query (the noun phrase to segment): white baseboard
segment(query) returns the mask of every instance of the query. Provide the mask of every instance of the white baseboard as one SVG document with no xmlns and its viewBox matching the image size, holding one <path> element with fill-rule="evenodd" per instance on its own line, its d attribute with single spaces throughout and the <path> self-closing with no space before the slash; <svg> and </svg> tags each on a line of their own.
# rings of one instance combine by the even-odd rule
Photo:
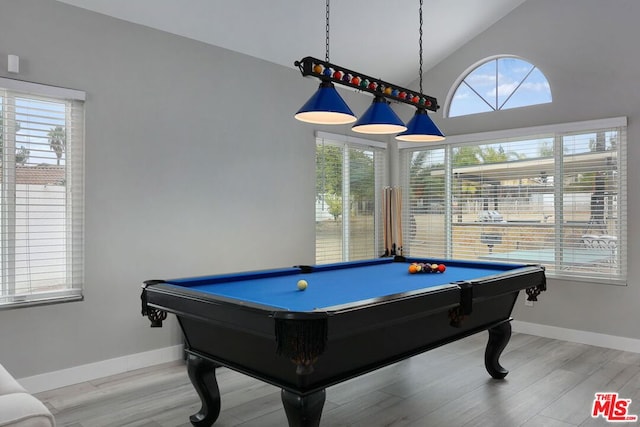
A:
<svg viewBox="0 0 640 427">
<path fill-rule="evenodd" d="M 170 347 L 144 352 L 111 359 L 23 378 L 18 380 L 30 393 L 37 393 L 96 379 L 129 371 L 181 359 L 183 355 L 183 345 L 178 345 Z M 514 320 L 512 323 L 513 331 L 528 334 L 549 338 L 620 350 L 640 353 L 640 340 L 629 338 L 531 323 Z"/>
<path fill-rule="evenodd" d="M 19 383 L 31 393 L 37 393 L 84 382 L 93 380 L 146 367 L 178 360 L 183 357 L 183 344 L 175 346 L 129 355 L 74 367 L 18 379 Z"/>
<path fill-rule="evenodd" d="M 640 340 L 625 337 L 615 336 L 591 332 L 557 327 L 531 323 L 514 320 L 512 324 L 513 331 L 542 337 L 555 339 L 614 349 L 619 350 L 640 353 Z"/>
</svg>

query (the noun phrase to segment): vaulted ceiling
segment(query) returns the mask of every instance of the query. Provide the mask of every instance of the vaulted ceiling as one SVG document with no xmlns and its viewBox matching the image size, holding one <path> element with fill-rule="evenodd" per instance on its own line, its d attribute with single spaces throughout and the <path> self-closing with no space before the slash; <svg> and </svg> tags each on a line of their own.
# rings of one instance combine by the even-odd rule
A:
<svg viewBox="0 0 640 427">
<path fill-rule="evenodd" d="M 58 1 L 235 51 L 292 68 L 294 61 L 306 56 L 325 59 L 325 1 L 318 0 L 65 0 Z M 419 0 L 334 0 L 330 5 L 330 62 L 400 85 L 407 85 L 418 78 Z M 424 0 L 423 9 L 423 70 L 427 70 L 496 22 L 526 0 Z"/>
</svg>

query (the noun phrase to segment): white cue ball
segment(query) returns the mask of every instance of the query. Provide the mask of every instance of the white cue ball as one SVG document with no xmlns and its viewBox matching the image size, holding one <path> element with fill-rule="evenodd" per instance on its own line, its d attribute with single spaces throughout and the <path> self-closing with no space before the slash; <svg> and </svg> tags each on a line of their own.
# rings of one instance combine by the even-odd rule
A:
<svg viewBox="0 0 640 427">
<path fill-rule="evenodd" d="M 297 286 L 299 290 L 303 291 L 307 288 L 308 284 L 306 280 L 300 280 L 297 282 Z"/>
</svg>

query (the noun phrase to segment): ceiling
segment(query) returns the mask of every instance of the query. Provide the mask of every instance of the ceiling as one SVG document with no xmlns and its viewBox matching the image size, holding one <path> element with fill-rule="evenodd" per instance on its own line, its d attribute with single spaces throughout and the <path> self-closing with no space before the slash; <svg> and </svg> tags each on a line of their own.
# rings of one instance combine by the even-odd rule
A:
<svg viewBox="0 0 640 427">
<path fill-rule="evenodd" d="M 325 59 L 325 1 L 317 0 L 66 0 L 58 1 L 232 50 L 288 67 L 293 67 L 294 61 L 309 56 Z M 419 0 L 339 0 L 330 3 L 330 62 L 375 77 L 400 85 L 407 85 L 418 78 Z M 423 6 L 423 70 L 428 70 L 525 1 L 521 0 L 425 0 Z"/>
</svg>

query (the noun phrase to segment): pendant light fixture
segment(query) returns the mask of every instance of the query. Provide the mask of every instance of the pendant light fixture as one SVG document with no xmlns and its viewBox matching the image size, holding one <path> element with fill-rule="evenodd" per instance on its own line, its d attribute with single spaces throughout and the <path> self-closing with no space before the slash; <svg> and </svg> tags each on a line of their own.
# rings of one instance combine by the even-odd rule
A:
<svg viewBox="0 0 640 427">
<path fill-rule="evenodd" d="M 307 56 L 293 64 L 300 69 L 301 75 L 316 77 L 321 81 L 319 89 L 295 115 L 296 119 L 313 124 L 346 124 L 356 122 L 351 129 L 356 132 L 371 134 L 390 134 L 402 132 L 395 138 L 402 141 L 436 141 L 444 139 L 443 134 L 428 116 L 427 111 L 437 111 L 439 107 L 437 99 L 422 93 L 422 0 L 420 0 L 420 76 L 420 92 L 416 92 L 382 80 L 333 64 L 329 63 L 329 15 L 330 9 L 329 0 L 326 0 L 326 56 L 325 61 Z M 359 121 L 336 90 L 334 84 L 342 85 L 360 92 L 369 92 L 375 99 Z M 409 104 L 417 109 L 413 118 L 406 126 L 390 107 L 390 101 Z"/>
<path fill-rule="evenodd" d="M 353 125 L 352 130 L 359 133 L 372 134 L 392 134 L 408 130 L 402 121 L 391 108 L 388 101 L 383 96 L 376 96 L 371 105 L 356 123 Z"/>
<path fill-rule="evenodd" d="M 334 84 L 325 77 L 330 77 L 332 73 L 331 69 L 327 67 L 322 69 L 319 68 L 315 70 L 322 73 L 321 83 L 317 91 L 301 108 L 294 116 L 297 119 L 304 122 L 316 124 L 328 124 L 332 125 L 353 123 L 357 118 L 336 90 Z M 326 23 L 325 27 L 326 31 L 325 46 L 326 49 L 325 62 L 329 64 L 329 32 L 330 0 L 326 0 Z"/>
<path fill-rule="evenodd" d="M 397 135 L 395 140 L 411 142 L 431 142 L 440 141 L 445 139 L 444 135 L 429 117 L 427 111 L 423 107 L 418 106 L 414 116 L 407 125 L 407 130 Z M 422 28 L 423 24 L 423 14 L 422 12 L 423 0 L 419 0 L 420 7 L 419 8 L 419 89 L 421 94 L 423 89 L 423 55 L 422 40 L 423 32 Z"/>
<path fill-rule="evenodd" d="M 408 122 L 406 131 L 397 135 L 396 140 L 408 142 L 434 142 L 444 140 L 445 136 L 431 119 L 425 109 L 418 108 L 415 113 L 412 119 Z"/>
</svg>

